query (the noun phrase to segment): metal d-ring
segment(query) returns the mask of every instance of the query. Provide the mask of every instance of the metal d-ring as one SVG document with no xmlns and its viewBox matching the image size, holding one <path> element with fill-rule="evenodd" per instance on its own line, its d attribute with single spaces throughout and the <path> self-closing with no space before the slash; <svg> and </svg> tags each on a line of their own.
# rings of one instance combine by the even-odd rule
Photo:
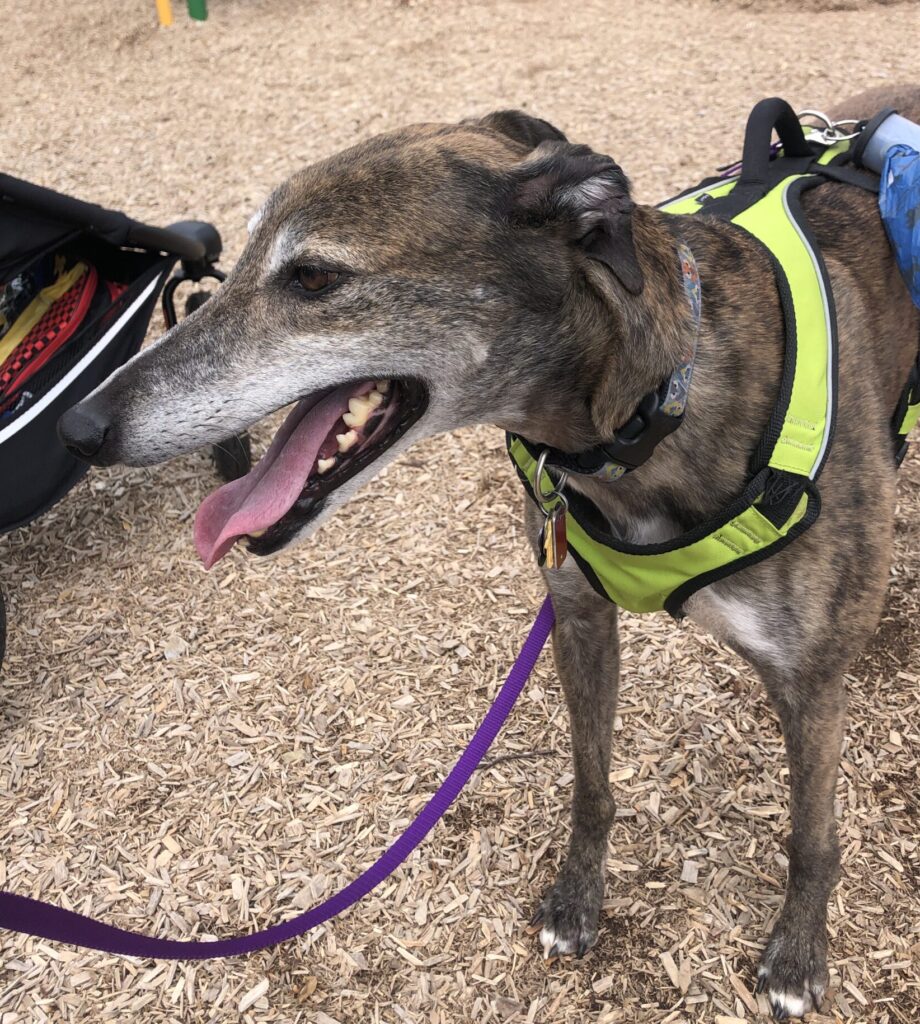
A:
<svg viewBox="0 0 920 1024">
<path fill-rule="evenodd" d="M 568 508 L 568 503 L 562 491 L 566 483 L 568 474 L 564 471 L 560 471 L 560 475 L 552 490 L 548 492 L 543 490 L 542 478 L 546 467 L 546 463 L 549 453 L 548 449 L 543 449 L 538 457 L 536 467 L 534 482 L 534 490 L 538 501 L 543 507 L 555 499 L 559 500 L 564 507 Z"/>
<path fill-rule="evenodd" d="M 820 136 L 818 140 L 825 144 L 831 144 L 851 139 L 860 134 L 858 130 L 847 134 L 840 128 L 846 124 L 857 128 L 861 122 L 856 119 L 842 119 L 835 122 L 826 114 L 818 110 L 806 109 L 796 113 L 799 121 L 806 117 L 811 117 L 824 123 L 825 128 L 821 129 L 814 126 L 810 126 L 816 134 Z"/>
</svg>

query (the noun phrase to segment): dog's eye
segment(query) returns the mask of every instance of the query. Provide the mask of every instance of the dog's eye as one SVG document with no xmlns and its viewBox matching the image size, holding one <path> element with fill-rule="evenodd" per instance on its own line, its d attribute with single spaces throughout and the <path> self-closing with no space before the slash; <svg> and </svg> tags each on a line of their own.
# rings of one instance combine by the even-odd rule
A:
<svg viewBox="0 0 920 1024">
<path fill-rule="evenodd" d="M 296 274 L 297 284 L 306 291 L 315 294 L 326 290 L 336 283 L 341 276 L 339 272 L 325 269 L 315 266 L 308 265 L 298 267 Z"/>
</svg>

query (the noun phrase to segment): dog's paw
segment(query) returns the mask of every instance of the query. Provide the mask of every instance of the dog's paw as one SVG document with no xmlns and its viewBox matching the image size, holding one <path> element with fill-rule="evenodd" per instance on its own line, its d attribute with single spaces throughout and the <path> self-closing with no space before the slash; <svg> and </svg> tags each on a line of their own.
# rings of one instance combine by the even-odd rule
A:
<svg viewBox="0 0 920 1024">
<path fill-rule="evenodd" d="M 581 958 L 596 943 L 598 935 L 598 923 L 602 902 L 603 882 L 599 872 L 581 873 L 575 870 L 563 869 L 555 885 L 548 891 L 531 923 L 532 928 L 539 927 L 544 959 L 551 959 L 558 956 L 571 955 Z"/>
<path fill-rule="evenodd" d="M 816 938 L 799 933 L 778 923 L 771 936 L 758 968 L 757 993 L 766 993 L 774 1019 L 783 1020 L 802 1017 L 807 1013 L 819 1011 L 824 1000 L 829 980 L 826 962 L 826 945 L 823 934 Z"/>
</svg>

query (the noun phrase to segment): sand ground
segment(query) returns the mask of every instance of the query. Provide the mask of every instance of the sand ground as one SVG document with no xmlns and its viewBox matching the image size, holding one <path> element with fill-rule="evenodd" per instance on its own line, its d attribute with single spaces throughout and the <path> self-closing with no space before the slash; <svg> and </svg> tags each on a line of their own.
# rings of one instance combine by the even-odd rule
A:
<svg viewBox="0 0 920 1024">
<path fill-rule="evenodd" d="M 207 576 L 194 557 L 189 520 L 214 478 L 204 454 L 153 469 L 97 471 L 37 525 L 0 540 L 0 583 L 8 596 L 12 635 L 0 695 L 0 884 L 165 935 L 226 934 L 267 925 L 343 885 L 397 835 L 442 777 L 486 708 L 540 599 L 537 577 L 521 538 L 520 497 L 496 431 L 481 428 L 418 447 L 308 544 L 268 564 L 236 552 Z M 918 4 L 669 2 L 663 0 L 307 3 L 212 0 L 209 22 L 156 29 L 152 2 L 0 3 L 3 65 L 0 146 L 3 169 L 159 223 L 200 216 L 221 227 L 228 266 L 242 247 L 247 219 L 273 185 L 303 164 L 369 134 L 417 120 L 449 120 L 514 105 L 536 112 L 625 165 L 641 201 L 667 196 L 738 152 L 745 113 L 760 96 L 781 93 L 798 105 L 819 106 L 865 86 L 917 76 Z M 740 661 L 703 634 L 660 617 L 624 617 L 624 685 L 611 775 L 621 810 L 611 838 L 607 901 L 600 945 L 584 962 L 543 965 L 523 928 L 566 845 L 571 776 L 565 710 L 547 657 L 493 752 L 501 760 L 479 771 L 457 806 L 403 869 L 360 907 L 301 941 L 241 961 L 196 965 L 126 961 L 8 935 L 0 936 L 0 1022 L 432 1022 L 729 1022 L 759 1018 L 750 987 L 759 947 L 781 902 L 787 816 L 781 739 L 761 689 Z M 889 606 L 876 644 L 849 676 L 853 715 L 837 794 L 845 873 L 831 904 L 833 991 L 825 1020 L 909 1024 L 920 1018 L 920 854 L 918 850 L 920 459 L 902 471 L 897 554 Z"/>
</svg>

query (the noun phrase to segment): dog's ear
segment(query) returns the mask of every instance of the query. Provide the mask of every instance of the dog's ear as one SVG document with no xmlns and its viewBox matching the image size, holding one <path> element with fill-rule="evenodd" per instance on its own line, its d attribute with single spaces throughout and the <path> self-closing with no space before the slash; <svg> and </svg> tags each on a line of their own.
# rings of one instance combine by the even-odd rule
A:
<svg viewBox="0 0 920 1024">
<path fill-rule="evenodd" d="M 590 258 L 606 265 L 626 290 L 633 294 L 640 294 L 644 281 L 634 245 L 631 216 L 634 205 L 630 196 L 628 181 L 621 169 L 610 157 L 595 153 L 589 147 L 556 141 L 544 141 L 524 162 L 512 170 L 511 222 L 530 227 L 551 226 L 562 229 L 571 243 L 576 245 Z"/>
<path fill-rule="evenodd" d="M 566 141 L 565 134 L 545 120 L 527 114 L 519 110 L 504 110 L 491 113 L 473 123 L 497 132 L 532 149 L 545 141 Z"/>
</svg>

